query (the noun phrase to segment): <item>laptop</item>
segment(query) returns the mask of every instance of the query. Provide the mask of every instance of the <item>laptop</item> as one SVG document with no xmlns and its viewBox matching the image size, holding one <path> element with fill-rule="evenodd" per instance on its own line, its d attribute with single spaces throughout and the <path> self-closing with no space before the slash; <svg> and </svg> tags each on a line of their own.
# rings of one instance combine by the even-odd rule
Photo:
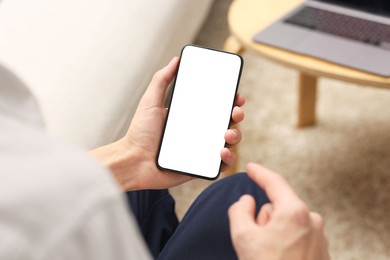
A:
<svg viewBox="0 0 390 260">
<path fill-rule="evenodd" d="M 374 74 L 386 77 L 390 77 L 390 0 L 308 0 L 265 29 L 254 35 L 253 41 L 280 48 L 301 54 L 306 55 Z"/>
</svg>

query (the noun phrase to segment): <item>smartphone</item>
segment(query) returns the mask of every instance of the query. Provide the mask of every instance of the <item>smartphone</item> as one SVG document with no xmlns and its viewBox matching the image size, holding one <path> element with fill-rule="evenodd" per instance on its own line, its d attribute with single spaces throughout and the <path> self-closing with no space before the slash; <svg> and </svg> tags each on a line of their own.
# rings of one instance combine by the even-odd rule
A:
<svg viewBox="0 0 390 260">
<path fill-rule="evenodd" d="M 243 65 L 243 60 L 239 55 L 193 45 L 186 45 L 182 50 L 178 70 L 174 81 L 171 99 L 168 109 L 168 113 L 157 157 L 157 166 L 161 169 L 207 179 L 218 179 L 222 162 L 220 154 L 225 145 L 224 135 L 229 127 L 230 121 Z"/>
</svg>

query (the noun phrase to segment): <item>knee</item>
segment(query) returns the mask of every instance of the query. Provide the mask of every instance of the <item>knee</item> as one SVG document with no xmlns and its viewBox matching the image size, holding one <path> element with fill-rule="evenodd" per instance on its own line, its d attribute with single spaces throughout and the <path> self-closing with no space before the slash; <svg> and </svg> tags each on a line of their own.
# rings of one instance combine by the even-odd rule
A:
<svg viewBox="0 0 390 260">
<path fill-rule="evenodd" d="M 248 176 L 246 173 L 239 173 L 226 178 L 227 185 L 228 185 L 231 190 L 235 191 L 237 199 L 243 195 L 246 194 L 250 195 L 255 199 L 256 203 L 256 214 L 257 214 L 262 206 L 263 205 L 269 202 L 269 200 L 266 194 L 262 188 L 250 178 Z"/>
<path fill-rule="evenodd" d="M 261 188 L 251 179 L 248 176 L 245 172 L 240 172 L 242 173 L 237 173 L 233 175 L 227 177 L 221 180 L 221 181 L 225 186 L 229 186 L 233 189 L 239 189 L 243 191 L 247 190 L 249 192 L 253 190 L 261 190 Z"/>
<path fill-rule="evenodd" d="M 264 191 L 251 179 L 250 179 L 246 173 L 238 173 L 227 177 L 226 177 L 219 181 L 213 184 L 219 186 L 215 188 L 223 189 L 225 193 L 229 193 L 233 195 L 233 197 L 239 198 L 241 195 L 248 194 L 254 197 L 259 204 L 268 203 L 268 199 Z"/>
</svg>

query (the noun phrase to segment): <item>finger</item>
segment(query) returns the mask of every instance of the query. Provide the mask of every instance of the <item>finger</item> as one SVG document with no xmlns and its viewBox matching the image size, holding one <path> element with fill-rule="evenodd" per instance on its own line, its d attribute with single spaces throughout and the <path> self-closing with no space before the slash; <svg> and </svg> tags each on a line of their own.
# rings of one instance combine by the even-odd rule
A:
<svg viewBox="0 0 390 260">
<path fill-rule="evenodd" d="M 173 79 L 176 73 L 179 59 L 175 56 L 170 62 L 170 63 L 160 70 L 155 73 L 142 99 L 141 104 L 142 104 L 148 107 L 158 106 L 162 107 L 167 89 L 169 85 Z"/>
<path fill-rule="evenodd" d="M 266 225 L 270 219 L 273 211 L 273 208 L 271 203 L 265 203 L 261 208 L 259 214 L 257 218 L 257 223 L 262 226 Z"/>
<path fill-rule="evenodd" d="M 248 176 L 258 184 L 266 193 L 271 203 L 279 204 L 280 203 L 300 202 L 300 200 L 296 194 L 284 178 L 268 169 L 258 164 L 252 163 L 248 163 L 247 168 Z"/>
<path fill-rule="evenodd" d="M 329 239 L 326 233 L 324 231 L 323 238 L 323 244 L 325 245 L 323 245 L 325 252 L 326 250 L 329 254 L 328 250 L 329 252 L 329 248 L 330 244 Z M 328 259 L 330 259 L 329 257 Z"/>
<path fill-rule="evenodd" d="M 225 171 L 229 169 L 233 165 L 236 160 L 236 155 L 233 153 L 227 148 L 223 148 L 221 151 L 221 161 L 222 159 L 221 171 Z"/>
<path fill-rule="evenodd" d="M 227 130 L 224 137 L 227 144 L 231 146 L 234 145 L 238 144 L 241 141 L 242 137 L 241 131 L 237 129 L 230 129 L 228 130 Z"/>
<path fill-rule="evenodd" d="M 241 107 L 235 106 L 233 109 L 232 113 L 231 122 L 232 125 L 237 124 L 244 120 L 245 115 Z"/>
<path fill-rule="evenodd" d="M 249 232 L 253 231 L 256 226 L 254 217 L 255 211 L 255 201 L 253 197 L 249 195 L 243 195 L 240 199 L 231 206 L 228 211 L 228 215 L 229 219 L 231 236 L 233 240 L 238 237 Z"/>
<path fill-rule="evenodd" d="M 314 212 L 310 212 L 310 218 L 313 225 L 316 229 L 323 230 L 324 228 L 324 222 L 322 216 L 319 214 Z"/>
<path fill-rule="evenodd" d="M 321 258 L 323 259 L 330 259 L 329 254 L 329 241 L 327 236 L 324 231 L 324 225 L 325 227 L 324 221 L 321 215 L 317 213 L 313 212 L 310 212 L 310 218 L 315 231 L 316 231 L 316 235 L 319 236 L 319 241 L 321 249 L 320 249 L 326 257 Z"/>
<path fill-rule="evenodd" d="M 241 107 L 244 106 L 245 102 L 245 99 L 243 95 L 239 93 L 237 93 L 235 101 L 235 106 Z"/>
</svg>

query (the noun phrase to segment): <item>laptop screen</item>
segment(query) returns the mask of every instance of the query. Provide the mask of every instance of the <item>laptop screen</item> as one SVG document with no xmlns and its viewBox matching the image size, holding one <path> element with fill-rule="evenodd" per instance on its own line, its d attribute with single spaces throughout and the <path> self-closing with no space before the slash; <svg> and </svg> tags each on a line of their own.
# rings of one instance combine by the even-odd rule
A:
<svg viewBox="0 0 390 260">
<path fill-rule="evenodd" d="M 390 0 L 315 0 L 317 1 L 330 3 L 344 6 L 364 11 L 371 13 L 387 16 L 390 16 Z"/>
</svg>

